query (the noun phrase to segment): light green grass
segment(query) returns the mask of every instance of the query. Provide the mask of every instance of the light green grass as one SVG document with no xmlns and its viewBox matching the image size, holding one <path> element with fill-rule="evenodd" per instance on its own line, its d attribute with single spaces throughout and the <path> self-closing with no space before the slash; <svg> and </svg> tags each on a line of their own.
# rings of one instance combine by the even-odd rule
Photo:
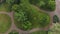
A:
<svg viewBox="0 0 60 34">
<path fill-rule="evenodd" d="M 48 31 L 48 34 L 60 34 L 60 23 L 53 23 L 53 25 L 50 29 L 50 31 Z"/>
<path fill-rule="evenodd" d="M 5 32 L 10 28 L 11 24 L 11 19 L 8 15 L 4 14 L 0 14 L 0 33 L 4 33 Z"/>
</svg>

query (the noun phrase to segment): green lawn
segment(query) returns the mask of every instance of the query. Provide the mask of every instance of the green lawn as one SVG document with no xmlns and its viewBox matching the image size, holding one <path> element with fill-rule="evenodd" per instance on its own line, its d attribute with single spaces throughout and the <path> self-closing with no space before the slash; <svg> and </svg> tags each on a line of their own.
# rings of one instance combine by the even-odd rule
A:
<svg viewBox="0 0 60 34">
<path fill-rule="evenodd" d="M 11 24 L 11 19 L 8 15 L 4 14 L 0 14 L 0 33 L 4 33 L 5 32 L 10 28 Z"/>
</svg>

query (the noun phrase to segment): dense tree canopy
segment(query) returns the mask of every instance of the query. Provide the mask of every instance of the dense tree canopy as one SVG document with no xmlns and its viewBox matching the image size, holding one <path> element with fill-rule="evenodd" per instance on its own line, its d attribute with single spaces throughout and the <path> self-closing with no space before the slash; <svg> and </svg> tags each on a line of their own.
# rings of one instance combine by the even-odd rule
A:
<svg viewBox="0 0 60 34">
<path fill-rule="evenodd" d="M 29 0 L 30 3 L 35 5 L 41 8 L 42 9 L 51 11 L 55 10 L 55 5 L 56 7 L 55 0 Z"/>
<path fill-rule="evenodd" d="M 34 27 L 35 22 L 38 26 L 39 23 L 39 26 L 44 27 L 49 24 L 50 20 L 49 18 L 50 18 L 48 14 L 41 12 L 40 13 L 37 9 L 36 11 L 35 8 L 34 8 L 29 4 L 27 5 L 25 3 L 18 5 L 14 5 L 12 9 L 14 9 L 15 13 L 14 12 L 14 17 L 16 22 L 15 23 L 18 28 L 25 30 L 29 30 Z M 45 24 L 44 25 L 44 23 L 45 23 Z"/>
</svg>

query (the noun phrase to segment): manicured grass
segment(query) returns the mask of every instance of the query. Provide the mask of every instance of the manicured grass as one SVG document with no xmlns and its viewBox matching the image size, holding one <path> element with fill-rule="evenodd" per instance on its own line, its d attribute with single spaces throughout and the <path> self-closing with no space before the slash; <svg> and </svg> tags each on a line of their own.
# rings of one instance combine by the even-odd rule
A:
<svg viewBox="0 0 60 34">
<path fill-rule="evenodd" d="M 32 34 L 48 34 L 48 32 L 46 31 L 37 31 L 35 32 L 30 33 Z"/>
<path fill-rule="evenodd" d="M 10 28 L 11 24 L 11 19 L 8 15 L 4 14 L 0 14 L 0 33 L 4 33 L 5 32 Z"/>
</svg>

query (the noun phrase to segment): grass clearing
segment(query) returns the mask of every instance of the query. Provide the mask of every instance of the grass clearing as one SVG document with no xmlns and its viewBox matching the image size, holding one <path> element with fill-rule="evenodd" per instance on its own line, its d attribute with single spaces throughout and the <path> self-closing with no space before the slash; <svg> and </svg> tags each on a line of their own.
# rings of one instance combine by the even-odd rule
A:
<svg viewBox="0 0 60 34">
<path fill-rule="evenodd" d="M 0 14 L 0 33 L 4 33 L 10 28 L 11 24 L 11 19 L 8 15 L 4 14 Z"/>
</svg>

